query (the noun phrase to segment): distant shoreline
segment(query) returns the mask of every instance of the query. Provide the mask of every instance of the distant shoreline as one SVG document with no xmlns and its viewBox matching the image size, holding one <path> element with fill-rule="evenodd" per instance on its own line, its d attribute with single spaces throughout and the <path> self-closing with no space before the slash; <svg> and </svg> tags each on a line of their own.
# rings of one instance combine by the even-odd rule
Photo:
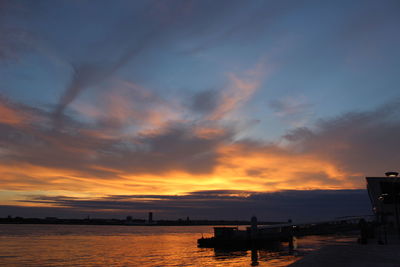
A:
<svg viewBox="0 0 400 267">
<path fill-rule="evenodd" d="M 202 226 L 225 225 L 239 226 L 246 225 L 251 225 L 250 221 L 214 220 L 161 220 L 150 222 L 143 220 L 131 220 L 109 219 L 89 219 L 70 219 L 48 218 L 28 218 L 16 217 L 14 218 L 0 218 L 0 224 L 30 224 L 73 225 L 106 225 L 129 226 Z M 268 225 L 281 224 L 286 222 L 259 222 L 258 225 Z"/>
</svg>

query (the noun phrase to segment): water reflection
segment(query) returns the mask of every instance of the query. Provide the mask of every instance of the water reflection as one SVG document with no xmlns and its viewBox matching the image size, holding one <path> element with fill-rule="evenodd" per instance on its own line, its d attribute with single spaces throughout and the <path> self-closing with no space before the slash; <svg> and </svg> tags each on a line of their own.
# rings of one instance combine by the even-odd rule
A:
<svg viewBox="0 0 400 267">
<path fill-rule="evenodd" d="M 247 259 L 243 262 L 249 262 L 249 266 L 258 266 L 263 263 L 269 263 L 274 262 L 274 265 L 270 266 L 286 266 L 290 263 L 295 261 L 299 258 L 296 250 L 289 246 L 289 243 L 277 242 L 265 248 L 261 249 L 257 248 L 247 249 L 231 249 L 211 248 L 209 249 L 214 251 L 214 256 L 217 261 L 225 261 L 229 259 L 232 260 L 242 258 L 242 263 L 244 259 Z"/>
<path fill-rule="evenodd" d="M 254 248 L 251 251 L 251 264 L 252 266 L 256 266 L 259 265 L 258 258 L 258 250 Z"/>
<path fill-rule="evenodd" d="M 341 237 L 339 236 L 308 236 L 297 239 L 295 238 L 289 242 L 277 242 L 266 248 L 238 249 L 232 249 L 210 248 L 208 249 L 213 251 L 216 261 L 233 262 L 246 262 L 248 266 L 270 266 L 281 267 L 286 266 L 296 261 L 309 252 L 327 244 L 347 242 L 354 242 L 354 237 L 348 236 Z"/>
<path fill-rule="evenodd" d="M 288 243 L 283 243 L 281 247 L 258 250 L 241 250 L 231 251 L 208 248 L 198 248 L 196 242 L 203 232 L 206 236 L 212 234 L 212 226 L 168 227 L 91 226 L 55 225 L 0 225 L 0 266 L 139 266 L 143 267 L 164 266 L 200 266 L 204 267 L 227 266 L 273 266 L 277 267 L 286 266 L 300 258 L 295 255 L 289 253 Z M 299 241 L 299 249 L 294 252 L 314 249 L 320 240 L 326 240 L 326 237 L 315 238 L 308 237 Z"/>
</svg>

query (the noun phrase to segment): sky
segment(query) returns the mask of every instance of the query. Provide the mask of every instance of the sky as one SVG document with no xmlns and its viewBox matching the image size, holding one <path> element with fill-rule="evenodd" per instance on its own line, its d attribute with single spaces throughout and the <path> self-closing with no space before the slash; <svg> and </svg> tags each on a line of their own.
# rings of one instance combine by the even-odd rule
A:
<svg viewBox="0 0 400 267">
<path fill-rule="evenodd" d="M 195 219 L 249 219 L 253 214 L 264 220 L 313 220 L 372 213 L 365 187 L 365 176 L 381 176 L 387 171 L 399 171 L 400 125 L 400 67 L 399 2 L 390 0 L 318 1 L 153 0 L 141 1 L 70 0 L 44 1 L 0 0 L 0 216 L 116 217 L 121 216 L 146 217 L 147 212 L 153 211 L 156 219 L 174 219 L 189 216 Z"/>
</svg>

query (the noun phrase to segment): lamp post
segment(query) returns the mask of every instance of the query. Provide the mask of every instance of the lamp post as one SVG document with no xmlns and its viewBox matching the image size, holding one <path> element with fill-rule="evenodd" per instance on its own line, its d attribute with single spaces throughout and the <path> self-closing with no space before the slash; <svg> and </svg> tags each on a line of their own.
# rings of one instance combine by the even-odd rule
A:
<svg viewBox="0 0 400 267">
<path fill-rule="evenodd" d="M 398 231 L 398 236 L 400 239 L 400 223 L 398 207 L 399 198 L 398 198 L 400 191 L 399 193 L 399 188 L 397 185 L 399 181 L 398 174 L 399 176 L 399 173 L 394 171 L 390 171 L 385 173 L 386 177 L 391 177 L 392 191 L 392 197 L 394 208 L 394 214 L 396 223 L 397 233 Z"/>
<path fill-rule="evenodd" d="M 385 199 L 388 195 L 389 194 L 383 193 L 385 194 L 381 194 L 378 198 L 380 206 L 380 229 L 383 225 L 384 235 L 385 242 L 383 243 L 381 239 L 381 235 L 379 235 L 379 240 L 377 241 L 381 244 L 387 244 L 387 233 L 385 217 L 384 218 L 385 214 L 383 208 L 383 203 Z"/>
<path fill-rule="evenodd" d="M 400 239 L 400 226 L 399 217 L 398 204 L 399 200 L 398 195 L 399 197 L 399 191 L 396 186 L 397 184 L 398 183 L 394 182 L 394 190 L 393 188 L 394 193 L 393 193 L 395 213 L 396 225 L 397 230 L 398 234 L 398 238 Z"/>
</svg>

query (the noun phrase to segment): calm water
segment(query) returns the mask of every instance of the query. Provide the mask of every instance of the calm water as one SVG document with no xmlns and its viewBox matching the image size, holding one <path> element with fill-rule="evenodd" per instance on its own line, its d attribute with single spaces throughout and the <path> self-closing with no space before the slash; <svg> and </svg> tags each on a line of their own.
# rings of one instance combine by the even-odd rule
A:
<svg viewBox="0 0 400 267">
<path fill-rule="evenodd" d="M 206 248 L 197 248 L 197 240 L 203 233 L 205 237 L 212 235 L 212 226 L 189 226 L 183 227 L 161 226 L 87 226 L 65 225 L 0 225 L 0 266 L 145 266 L 252 266 L 251 251 L 224 252 Z M 279 252 L 261 250 L 253 253 L 257 253 L 259 266 L 285 266 L 299 259 L 302 255 L 327 243 L 349 241 L 349 238 L 324 237 L 308 237 L 298 240 L 298 248 L 294 256 L 288 253 L 286 244 L 283 243 L 283 250 Z"/>
</svg>

